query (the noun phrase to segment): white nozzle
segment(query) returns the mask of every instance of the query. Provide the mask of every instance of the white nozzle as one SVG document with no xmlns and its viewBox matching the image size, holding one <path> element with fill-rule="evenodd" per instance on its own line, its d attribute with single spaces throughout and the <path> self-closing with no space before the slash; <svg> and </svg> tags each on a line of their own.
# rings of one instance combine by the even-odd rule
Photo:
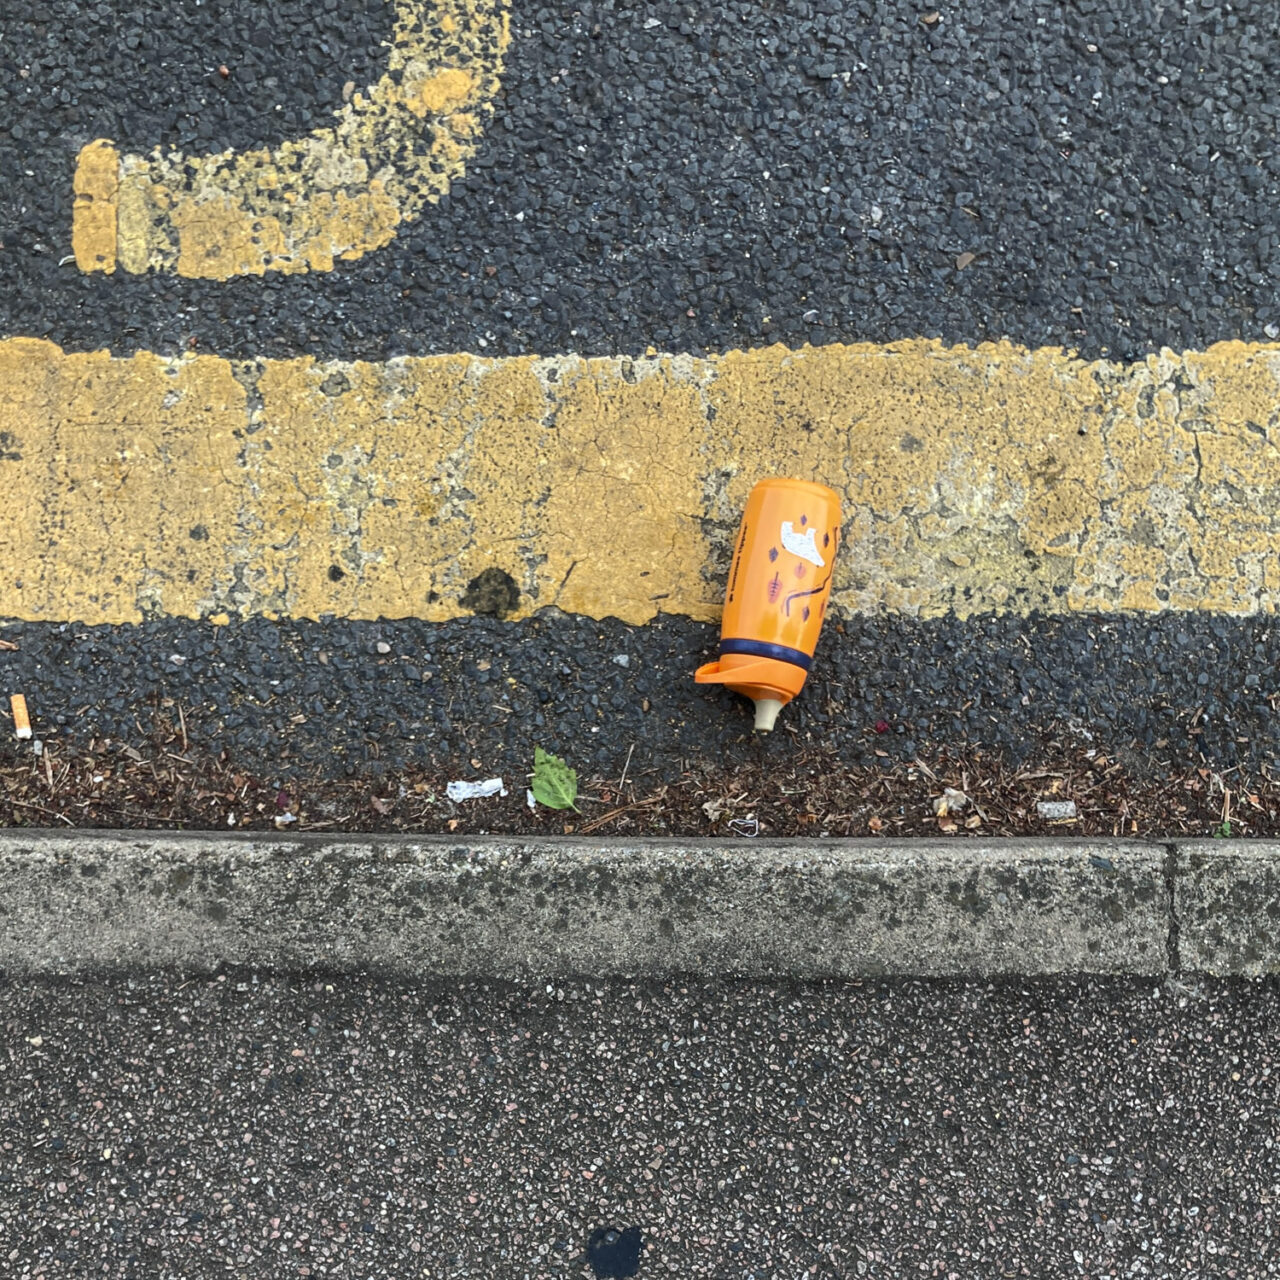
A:
<svg viewBox="0 0 1280 1280">
<path fill-rule="evenodd" d="M 754 730 L 758 733 L 765 733 L 770 732 L 774 729 L 779 713 L 784 705 L 781 700 L 773 698 L 762 698 L 754 700 L 755 712 Z"/>
</svg>

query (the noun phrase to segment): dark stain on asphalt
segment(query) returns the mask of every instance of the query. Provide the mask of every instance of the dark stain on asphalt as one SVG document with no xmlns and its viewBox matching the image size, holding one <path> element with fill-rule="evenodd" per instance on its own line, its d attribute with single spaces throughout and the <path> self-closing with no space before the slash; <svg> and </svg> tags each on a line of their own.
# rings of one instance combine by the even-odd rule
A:
<svg viewBox="0 0 1280 1280">
<path fill-rule="evenodd" d="M 520 591 L 515 581 L 506 571 L 496 567 L 491 567 L 484 570 L 469 583 L 466 591 L 461 598 L 461 604 L 474 613 L 491 616 L 500 619 L 504 618 L 518 607 Z"/>
<path fill-rule="evenodd" d="M 595 1276 L 603 1280 L 632 1277 L 638 1273 L 643 1240 L 642 1231 L 635 1226 L 621 1230 L 613 1227 L 599 1228 L 593 1232 L 588 1242 L 588 1259 Z"/>
</svg>

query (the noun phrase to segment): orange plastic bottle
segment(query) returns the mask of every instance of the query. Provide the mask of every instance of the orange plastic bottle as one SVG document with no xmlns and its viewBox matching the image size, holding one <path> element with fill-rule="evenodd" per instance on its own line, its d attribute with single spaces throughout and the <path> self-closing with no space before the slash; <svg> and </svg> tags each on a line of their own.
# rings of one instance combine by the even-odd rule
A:
<svg viewBox="0 0 1280 1280">
<path fill-rule="evenodd" d="M 803 480 L 778 478 L 759 481 L 751 492 L 737 536 L 722 623 L 719 661 L 699 667 L 694 678 L 700 683 L 721 683 L 755 701 L 755 731 L 771 732 L 781 708 L 801 691 L 808 673 L 828 603 L 841 519 L 839 496 L 828 487 Z"/>
<path fill-rule="evenodd" d="M 840 538 L 840 498 L 826 486 L 807 480 L 763 480 L 751 490 L 737 535 L 721 627 L 720 660 L 699 668 L 694 678 L 701 685 L 725 685 L 755 702 L 755 732 L 768 733 L 777 721 L 778 713 L 803 689 L 831 592 L 831 570 Z"/>
</svg>

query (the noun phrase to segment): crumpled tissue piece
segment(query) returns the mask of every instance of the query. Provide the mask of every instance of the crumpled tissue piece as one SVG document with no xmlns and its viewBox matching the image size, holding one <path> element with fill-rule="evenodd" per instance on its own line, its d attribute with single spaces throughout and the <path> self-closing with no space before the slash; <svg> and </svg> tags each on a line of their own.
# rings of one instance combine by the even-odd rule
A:
<svg viewBox="0 0 1280 1280">
<path fill-rule="evenodd" d="M 448 798 L 455 803 L 472 799 L 485 798 L 496 795 L 506 796 L 508 792 L 501 777 L 495 777 L 480 782 L 458 781 L 449 782 L 446 789 Z"/>
</svg>

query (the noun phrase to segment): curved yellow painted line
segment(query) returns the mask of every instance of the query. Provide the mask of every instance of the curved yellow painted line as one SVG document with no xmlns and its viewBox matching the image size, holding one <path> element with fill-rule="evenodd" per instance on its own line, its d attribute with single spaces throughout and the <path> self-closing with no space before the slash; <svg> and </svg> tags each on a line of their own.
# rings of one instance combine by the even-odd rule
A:
<svg viewBox="0 0 1280 1280">
<path fill-rule="evenodd" d="M 74 182 L 73 246 L 78 267 L 84 272 L 169 272 L 188 277 L 225 280 L 235 276 L 332 270 L 336 261 L 356 259 L 391 242 L 401 224 L 415 219 L 450 188 L 473 154 L 499 85 L 510 29 L 505 0 L 396 0 L 396 22 L 387 71 L 374 85 L 353 93 L 329 126 L 271 149 L 194 156 L 157 149 L 148 155 L 121 154 L 110 141 L 98 140 L 81 150 Z"/>
</svg>

